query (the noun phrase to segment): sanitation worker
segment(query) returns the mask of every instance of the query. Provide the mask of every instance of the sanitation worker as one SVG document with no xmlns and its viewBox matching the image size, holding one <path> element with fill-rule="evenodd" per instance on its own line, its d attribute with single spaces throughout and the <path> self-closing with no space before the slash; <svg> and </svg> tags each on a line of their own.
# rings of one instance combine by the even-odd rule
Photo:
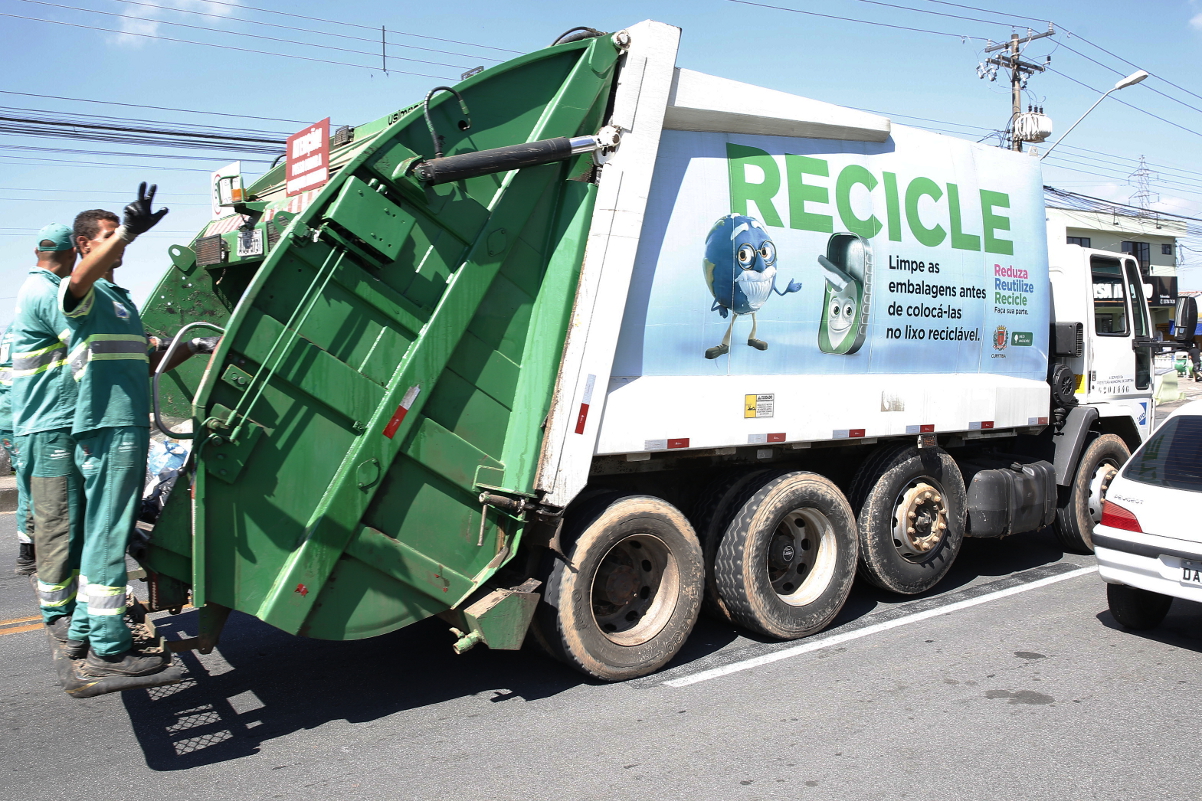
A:
<svg viewBox="0 0 1202 801">
<path fill-rule="evenodd" d="M 80 550 L 82 546 L 82 479 L 74 465 L 74 440 L 71 435 L 78 386 L 66 366 L 70 330 L 58 306 L 58 292 L 63 279 L 70 275 L 77 256 L 70 229 L 60 224 L 50 224 L 39 232 L 35 251 L 37 261 L 18 293 L 14 320 L 10 328 L 12 364 L 11 406 L 19 482 L 28 491 L 33 520 L 33 549 L 36 555 L 37 587 L 43 620 L 52 635 L 63 642 L 71 656 L 81 656 L 86 634 L 86 616 L 71 617 L 76 608 Z M 74 643 L 68 629 L 76 622 Z"/>
<path fill-rule="evenodd" d="M 10 326 L 0 338 L 0 444 L 7 453 L 17 485 L 16 523 L 18 540 L 18 551 L 14 572 L 19 575 L 33 575 L 36 571 L 35 550 L 31 539 L 32 523 L 29 510 L 27 478 L 20 469 L 20 458 L 13 432 L 13 419 L 11 406 L 12 368 L 12 357 L 11 350 L 12 334 Z"/>
<path fill-rule="evenodd" d="M 86 606 L 90 647 L 81 670 L 92 677 L 149 675 L 165 669 L 171 656 L 136 653 L 129 628 L 124 623 L 127 589 L 126 552 L 139 509 L 148 452 L 150 403 L 148 373 L 163 355 L 150 343 L 128 291 L 113 283 L 113 270 L 120 265 L 126 247 L 165 216 L 168 209 L 150 210 L 156 187 L 141 183 L 137 200 L 125 207 L 122 221 L 108 211 L 86 211 L 77 218 L 76 240 L 82 259 L 69 278 L 60 283 L 58 300 L 71 334 L 68 367 L 79 389 L 72 426 L 75 443 L 75 461 L 83 477 L 86 500 L 80 584 L 86 583 Z M 178 365 L 194 352 L 211 352 L 216 340 L 197 339 L 178 349 Z"/>
</svg>

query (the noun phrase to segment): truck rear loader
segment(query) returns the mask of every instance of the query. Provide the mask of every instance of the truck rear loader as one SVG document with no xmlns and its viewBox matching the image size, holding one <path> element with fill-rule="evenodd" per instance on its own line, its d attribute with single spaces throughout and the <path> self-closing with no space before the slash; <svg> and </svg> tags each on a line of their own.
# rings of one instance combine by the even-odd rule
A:
<svg viewBox="0 0 1202 801">
<path fill-rule="evenodd" d="M 143 313 L 149 332 L 180 341 L 183 328 L 222 335 L 212 359 L 155 377 L 155 413 L 166 435 L 193 440 L 190 461 L 155 522 L 140 529 L 132 549 L 149 576 L 151 609 L 200 607 L 200 637 L 172 646 L 210 651 L 230 609 L 298 635 L 337 640 L 373 637 L 438 614 L 454 626 L 454 647 L 518 648 L 527 640 L 590 676 L 617 681 L 654 672 L 680 650 L 702 608 L 765 636 L 790 640 L 822 630 L 842 607 L 856 576 L 903 595 L 928 591 L 949 571 L 965 536 L 996 537 L 1052 526 L 1065 548 L 1087 552 L 1109 479 L 1152 425 L 1151 334 L 1138 266 L 1128 256 L 1048 243 L 1039 162 L 1029 156 L 894 125 L 887 118 L 676 67 L 679 29 L 649 20 L 612 35 L 581 28 L 546 48 L 486 70 L 376 122 L 334 134 L 326 184 L 291 195 L 282 163 L 227 200 L 230 212 L 169 253 L 172 262 Z"/>
</svg>

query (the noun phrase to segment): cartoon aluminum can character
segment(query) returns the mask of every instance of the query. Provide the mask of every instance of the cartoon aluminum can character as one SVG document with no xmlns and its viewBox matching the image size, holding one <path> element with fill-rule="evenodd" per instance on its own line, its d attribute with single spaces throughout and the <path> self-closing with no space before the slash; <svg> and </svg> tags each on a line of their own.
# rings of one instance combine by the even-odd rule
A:
<svg viewBox="0 0 1202 801">
<path fill-rule="evenodd" d="M 864 237 L 849 233 L 835 233 L 828 242 L 827 255 L 817 257 L 826 279 L 823 310 L 819 327 L 819 349 L 824 353 L 845 355 L 857 352 L 866 340 L 871 307 L 871 288 L 873 262 L 871 246 Z"/>
</svg>

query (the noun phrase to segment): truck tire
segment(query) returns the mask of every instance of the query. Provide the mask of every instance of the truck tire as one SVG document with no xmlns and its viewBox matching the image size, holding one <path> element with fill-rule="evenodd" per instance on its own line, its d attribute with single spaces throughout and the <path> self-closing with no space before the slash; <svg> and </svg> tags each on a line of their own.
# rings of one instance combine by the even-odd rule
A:
<svg viewBox="0 0 1202 801">
<path fill-rule="evenodd" d="M 963 542 L 967 509 L 967 500 L 962 474 L 952 457 L 940 448 L 925 448 L 903 445 L 882 448 L 863 462 L 852 483 L 851 502 L 857 513 L 860 548 L 859 574 L 869 582 L 883 589 L 906 595 L 921 593 L 935 586 L 951 568 Z"/>
<path fill-rule="evenodd" d="M 1163 621 L 1171 606 L 1173 597 L 1125 585 L 1107 583 L 1108 604 L 1111 614 L 1120 625 L 1129 630 L 1140 631 L 1155 628 Z"/>
<path fill-rule="evenodd" d="M 717 552 L 722 536 L 738 509 L 735 500 L 746 500 L 740 498 L 745 488 L 758 479 L 762 479 L 769 471 L 753 469 L 721 474 L 708 484 L 702 491 L 691 515 L 690 520 L 698 536 L 703 552 L 706 579 L 703 610 L 714 617 L 727 622 L 734 622 L 718 591 L 714 576 L 714 566 Z"/>
<path fill-rule="evenodd" d="M 1092 535 L 1094 526 L 1100 522 L 1102 502 L 1111 481 L 1130 454 L 1125 442 L 1116 434 L 1102 434 L 1092 441 L 1082 453 L 1073 482 L 1067 489 L 1061 488 L 1063 503 L 1058 507 L 1053 527 L 1057 537 L 1064 550 L 1075 553 L 1093 553 Z"/>
<path fill-rule="evenodd" d="M 715 563 L 714 577 L 719 595 L 734 622 L 779 640 L 796 639 L 824 629 L 844 605 L 854 580 L 858 549 L 855 516 L 845 497 L 833 482 L 813 472 L 790 472 L 750 482 L 719 542 Z"/>
<path fill-rule="evenodd" d="M 698 619 L 704 587 L 704 567 L 701 547 L 687 518 L 671 504 L 651 496 L 623 496 L 598 499 L 583 506 L 563 535 L 567 561 L 549 553 L 544 573 L 545 589 L 537 613 L 540 638 L 556 657 L 589 676 L 606 681 L 624 681 L 654 672 L 679 652 Z"/>
</svg>

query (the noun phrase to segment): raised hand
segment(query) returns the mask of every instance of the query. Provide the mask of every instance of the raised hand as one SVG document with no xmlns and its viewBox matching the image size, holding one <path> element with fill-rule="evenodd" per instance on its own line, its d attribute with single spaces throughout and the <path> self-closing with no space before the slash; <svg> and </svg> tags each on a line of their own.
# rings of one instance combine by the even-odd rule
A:
<svg viewBox="0 0 1202 801">
<path fill-rule="evenodd" d="M 124 208 L 123 221 L 118 232 L 126 242 L 131 242 L 139 235 L 151 229 L 170 211 L 166 207 L 152 213 L 151 207 L 158 185 L 151 185 L 148 192 L 146 182 L 142 182 L 139 187 L 137 200 L 133 201 Z"/>
</svg>

